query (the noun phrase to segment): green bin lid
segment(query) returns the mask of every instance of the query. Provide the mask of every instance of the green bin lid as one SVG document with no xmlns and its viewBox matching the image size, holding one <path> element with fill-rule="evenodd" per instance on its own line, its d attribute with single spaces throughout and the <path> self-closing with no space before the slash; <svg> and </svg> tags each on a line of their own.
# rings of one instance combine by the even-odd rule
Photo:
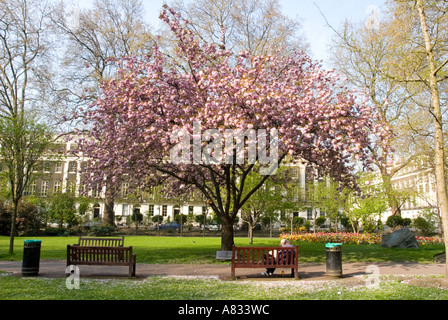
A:
<svg viewBox="0 0 448 320">
<path fill-rule="evenodd" d="M 24 243 L 41 243 L 41 240 L 24 240 Z"/>
<path fill-rule="evenodd" d="M 332 248 L 337 247 L 342 245 L 342 243 L 326 243 L 326 248 Z"/>
</svg>

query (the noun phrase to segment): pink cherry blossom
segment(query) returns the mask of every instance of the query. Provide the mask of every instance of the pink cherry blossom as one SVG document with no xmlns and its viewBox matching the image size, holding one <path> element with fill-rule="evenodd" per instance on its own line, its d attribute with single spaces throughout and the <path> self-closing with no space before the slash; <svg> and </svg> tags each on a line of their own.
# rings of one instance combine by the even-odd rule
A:
<svg viewBox="0 0 448 320">
<path fill-rule="evenodd" d="M 228 232 L 233 237 L 232 226 L 235 215 L 253 191 L 244 189 L 244 181 L 250 173 L 260 168 L 256 164 L 192 164 L 174 164 L 169 161 L 170 152 L 177 143 L 170 138 L 175 130 L 184 130 L 182 136 L 193 142 L 194 122 L 199 123 L 202 130 L 215 129 L 221 133 L 223 146 L 226 130 L 278 130 L 278 163 L 282 162 L 286 156 L 307 161 L 334 177 L 343 186 L 356 187 L 356 179 L 353 173 L 357 165 L 366 168 L 370 165 L 369 145 L 386 140 L 389 131 L 377 125 L 377 118 L 373 110 L 360 95 L 347 89 L 338 76 L 300 52 L 290 55 L 251 56 L 248 52 L 237 55 L 218 49 L 215 45 L 200 43 L 185 26 L 185 22 L 172 9 L 165 7 L 160 18 L 168 23 L 177 41 L 177 58 L 168 60 L 157 47 L 149 57 L 129 57 L 117 63 L 117 76 L 101 85 L 102 94 L 86 113 L 86 121 L 93 126 L 87 137 L 80 141 L 80 149 L 89 160 L 85 165 L 83 175 L 89 188 L 96 188 L 113 179 L 118 183 L 124 179 L 138 187 L 162 184 L 168 194 L 185 193 L 185 188 L 194 187 L 202 193 L 223 222 L 223 249 L 229 249 Z M 267 138 L 267 150 L 273 147 Z M 205 141 L 200 141 L 201 148 L 205 148 Z M 260 187 L 268 176 L 260 180 Z"/>
</svg>

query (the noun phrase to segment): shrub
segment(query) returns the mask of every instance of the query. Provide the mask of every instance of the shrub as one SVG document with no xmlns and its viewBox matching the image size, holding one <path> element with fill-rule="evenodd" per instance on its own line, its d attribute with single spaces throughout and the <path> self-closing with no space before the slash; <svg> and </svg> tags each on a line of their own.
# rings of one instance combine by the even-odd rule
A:
<svg viewBox="0 0 448 320">
<path fill-rule="evenodd" d="M 415 218 L 412 223 L 412 226 L 417 229 L 425 236 L 430 235 L 435 232 L 435 227 L 433 223 L 420 216 L 420 217 Z"/>
<path fill-rule="evenodd" d="M 345 216 L 340 217 L 339 222 L 343 227 L 346 230 L 352 230 L 353 228 L 349 218 L 344 215 Z"/>
<path fill-rule="evenodd" d="M 41 223 L 38 206 L 26 201 L 22 201 L 19 205 L 18 210 L 16 221 L 16 225 L 17 235 L 22 236 L 29 236 L 38 234 L 41 226 Z M 11 225 L 11 218 L 13 213 L 13 209 L 12 205 L 6 205 L 2 202 L 0 205 L 0 235 L 10 235 Z"/>
<path fill-rule="evenodd" d="M 304 225 L 306 231 L 308 232 L 310 231 L 312 226 L 310 221 L 307 220 Z"/>
<path fill-rule="evenodd" d="M 407 226 L 411 224 L 412 220 L 409 218 L 403 218 L 399 215 L 391 215 L 393 216 L 389 216 L 385 224 L 392 228 L 395 228 L 399 226 Z"/>
<path fill-rule="evenodd" d="M 293 223 L 294 227 L 302 226 L 303 225 L 305 220 L 303 219 L 305 218 L 299 217 L 294 217 L 293 219 Z"/>
<path fill-rule="evenodd" d="M 113 234 L 115 230 L 115 226 L 107 225 L 92 225 L 90 229 L 90 233 L 95 236 L 106 236 L 111 235 Z"/>
<path fill-rule="evenodd" d="M 18 216 L 16 220 L 17 224 L 17 229 L 19 236 L 25 236 L 38 235 L 41 225 L 38 207 L 30 202 L 22 201 L 19 208 Z"/>
<path fill-rule="evenodd" d="M 366 233 L 373 233 L 375 230 L 377 226 L 377 224 L 376 224 L 371 221 L 365 221 L 362 225 L 363 231 Z"/>
<path fill-rule="evenodd" d="M 163 221 L 163 217 L 159 215 L 154 215 L 151 219 L 153 223 L 157 223 L 161 224 Z"/>
<path fill-rule="evenodd" d="M 319 228 L 326 222 L 326 217 L 324 216 L 320 216 L 316 218 L 316 227 Z"/>
<path fill-rule="evenodd" d="M 65 234 L 65 230 L 62 228 L 47 227 L 44 231 L 44 234 L 50 236 L 63 236 Z"/>
<path fill-rule="evenodd" d="M 47 212 L 50 219 L 51 220 L 58 223 L 61 227 L 67 224 L 70 226 L 78 225 L 79 222 L 76 213 L 76 200 L 73 194 L 67 193 L 53 193 L 48 199 Z"/>
<path fill-rule="evenodd" d="M 0 201 L 0 235 L 10 235 L 11 219 L 11 212 L 8 210 L 7 209 L 3 201 Z"/>
</svg>

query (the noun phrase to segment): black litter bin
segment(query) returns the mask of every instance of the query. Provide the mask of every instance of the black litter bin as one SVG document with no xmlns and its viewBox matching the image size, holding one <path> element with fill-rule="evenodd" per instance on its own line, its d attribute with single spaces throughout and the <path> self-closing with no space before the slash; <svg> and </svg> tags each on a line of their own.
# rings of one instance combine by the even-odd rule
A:
<svg viewBox="0 0 448 320">
<path fill-rule="evenodd" d="M 341 277 L 342 275 L 342 253 L 341 248 L 342 244 L 340 243 L 327 243 L 326 246 L 326 275 L 328 276 Z"/>
<path fill-rule="evenodd" d="M 41 240 L 25 240 L 24 243 L 23 257 L 22 266 L 22 276 L 33 276 L 38 275 L 39 271 L 40 258 L 41 244 Z"/>
</svg>

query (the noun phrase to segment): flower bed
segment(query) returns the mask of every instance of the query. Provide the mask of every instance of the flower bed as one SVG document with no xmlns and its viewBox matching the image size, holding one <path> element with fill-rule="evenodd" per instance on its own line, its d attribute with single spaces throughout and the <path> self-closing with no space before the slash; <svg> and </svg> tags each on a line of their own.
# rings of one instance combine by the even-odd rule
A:
<svg viewBox="0 0 448 320">
<path fill-rule="evenodd" d="M 419 244 L 420 245 L 426 245 L 439 244 L 443 244 L 444 242 L 443 238 L 442 238 L 438 236 L 427 237 L 421 236 L 416 236 L 417 240 L 417 241 Z"/>
<path fill-rule="evenodd" d="M 293 241 L 314 242 L 324 243 L 331 242 L 335 243 L 352 244 L 381 244 L 382 235 L 375 233 L 347 233 L 343 232 L 333 233 L 296 233 L 283 233 L 280 235 L 280 239 L 288 238 Z M 421 245 L 425 245 L 438 244 L 443 243 L 443 239 L 438 236 L 428 237 L 416 236 L 417 242 Z"/>
</svg>

